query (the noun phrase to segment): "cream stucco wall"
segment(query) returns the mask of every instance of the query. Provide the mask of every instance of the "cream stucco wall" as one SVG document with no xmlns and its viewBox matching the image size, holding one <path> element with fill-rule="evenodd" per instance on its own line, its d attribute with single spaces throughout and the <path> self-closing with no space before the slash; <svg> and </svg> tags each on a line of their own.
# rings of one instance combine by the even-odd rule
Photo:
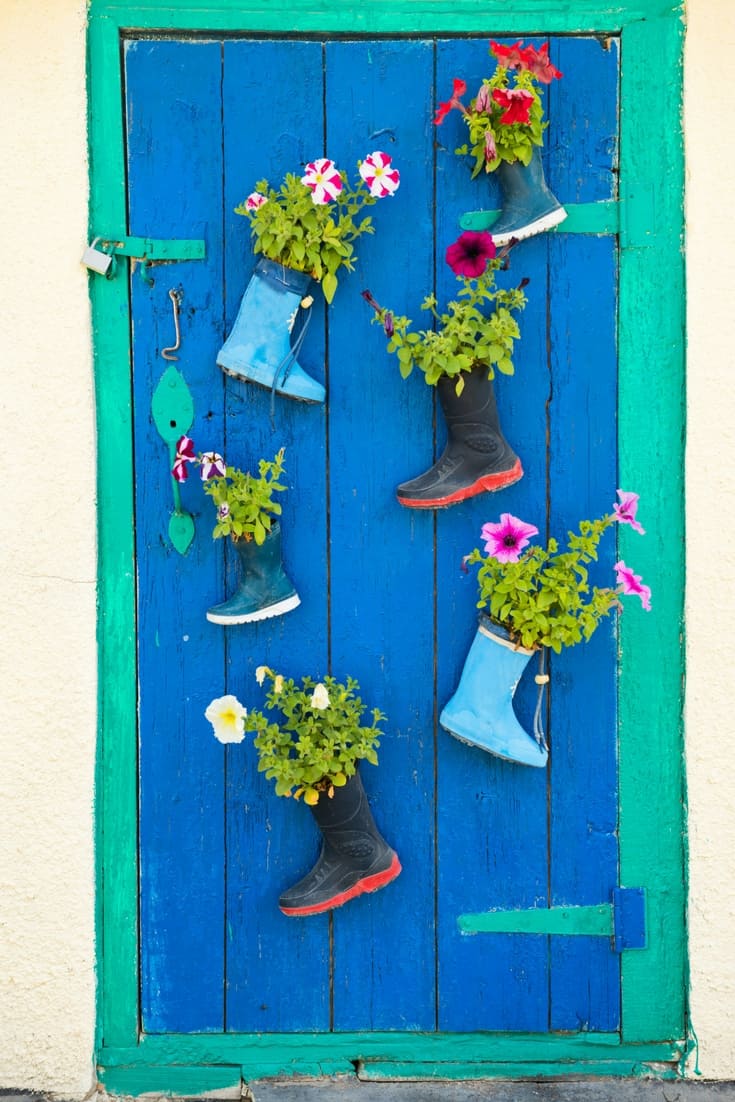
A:
<svg viewBox="0 0 735 1102">
<path fill-rule="evenodd" d="M 3 616 L 0 681 L 0 1087 L 37 1089 L 79 1099 L 94 1085 L 92 1061 L 94 1027 L 93 786 L 95 732 L 95 549 L 93 396 L 86 277 L 77 263 L 86 231 L 84 4 L 79 0 L 0 0 L 0 150 L 0 206 L 5 254 L 0 270 L 2 394 L 0 424 L 4 463 L 0 581 Z M 687 754 L 690 820 L 692 1013 L 700 1044 L 700 1066 L 707 1078 L 735 1078 L 735 1052 L 728 1036 L 735 996 L 735 820 L 730 812 L 731 674 L 728 664 L 728 627 L 735 614 L 735 374 L 733 366 L 735 343 L 735 237 L 731 214 L 735 152 L 727 137 L 735 111 L 735 87 L 713 57 L 728 58 L 735 47 L 735 6 L 731 0 L 689 0 L 686 75 L 689 372 L 687 481 L 688 607 Z"/>
</svg>

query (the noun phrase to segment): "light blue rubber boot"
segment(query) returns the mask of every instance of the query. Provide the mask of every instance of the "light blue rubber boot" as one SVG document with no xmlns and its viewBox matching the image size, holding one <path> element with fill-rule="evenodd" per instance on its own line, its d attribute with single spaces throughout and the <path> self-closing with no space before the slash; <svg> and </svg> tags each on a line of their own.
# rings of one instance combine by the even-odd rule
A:
<svg viewBox="0 0 735 1102">
<path fill-rule="evenodd" d="M 495 171 L 500 185 L 502 197 L 502 208 L 499 219 L 488 229 L 497 247 L 501 247 L 514 239 L 521 240 L 542 233 L 563 221 L 567 216 L 567 212 L 548 188 L 545 180 L 539 146 L 534 146 L 531 162 L 526 166 L 519 161 L 512 163 L 502 160 Z"/>
<path fill-rule="evenodd" d="M 458 688 L 440 715 L 440 724 L 456 738 L 510 761 L 538 767 L 546 766 L 548 751 L 523 729 L 516 717 L 512 704 L 514 692 L 533 651 L 514 648 L 503 628 L 483 616 L 466 660 Z"/>
<path fill-rule="evenodd" d="M 307 402 L 320 403 L 324 401 L 325 388 L 303 370 L 296 359 L 311 315 L 309 306 L 292 348 L 291 337 L 301 302 L 312 279 L 307 273 L 298 272 L 263 257 L 257 263 L 244 295 L 231 333 L 217 356 L 217 364 L 228 374 L 236 378 L 257 383 L 287 397 Z"/>
<path fill-rule="evenodd" d="M 241 579 L 236 592 L 226 601 L 210 608 L 206 615 L 209 621 L 217 624 L 232 625 L 256 621 L 285 614 L 300 605 L 300 599 L 283 568 L 281 552 L 281 532 L 279 523 L 274 523 L 263 544 L 241 539 L 232 542 L 239 557 Z"/>
</svg>

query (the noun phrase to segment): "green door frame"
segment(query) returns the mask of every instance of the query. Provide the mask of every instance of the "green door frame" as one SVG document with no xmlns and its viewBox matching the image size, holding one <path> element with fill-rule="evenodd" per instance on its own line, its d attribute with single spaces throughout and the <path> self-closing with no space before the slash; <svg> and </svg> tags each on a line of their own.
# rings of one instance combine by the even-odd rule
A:
<svg viewBox="0 0 735 1102">
<path fill-rule="evenodd" d="M 157 0 L 129 4 L 91 0 L 89 28 L 90 235 L 119 241 L 127 234 L 120 42 L 125 33 L 245 32 L 452 35 L 590 34 L 621 36 L 621 135 L 619 201 L 599 212 L 571 208 L 568 232 L 593 232 L 617 224 L 620 244 L 619 318 L 619 456 L 621 484 L 645 495 L 648 539 L 635 547 L 635 561 L 647 579 L 657 579 L 653 616 L 627 611 L 620 623 L 620 884 L 647 887 L 648 950 L 622 955 L 623 1034 L 449 1034 L 142 1035 L 140 1029 L 138 952 L 136 668 L 132 417 L 129 380 L 130 303 L 127 279 L 91 276 L 98 426 L 99 580 L 99 742 L 97 776 L 97 824 L 99 981 L 97 1052 L 101 1078 L 109 1092 L 135 1094 L 152 1090 L 189 1095 L 268 1075 L 353 1073 L 358 1064 L 372 1077 L 545 1077 L 579 1075 L 677 1074 L 687 1053 L 685 915 L 684 790 L 682 722 L 684 549 L 683 545 L 684 324 L 682 82 L 683 17 L 676 0 L 580 0 L 564 5 L 537 0 L 362 0 L 357 10 L 339 0 L 316 0 L 301 7 L 279 0 L 185 0 L 167 8 Z M 150 258 L 165 244 L 141 243 Z M 629 533 L 620 530 L 621 554 L 627 553 Z M 123 252 L 142 251 L 129 238 Z M 666 294 L 658 293 L 666 273 Z"/>
</svg>

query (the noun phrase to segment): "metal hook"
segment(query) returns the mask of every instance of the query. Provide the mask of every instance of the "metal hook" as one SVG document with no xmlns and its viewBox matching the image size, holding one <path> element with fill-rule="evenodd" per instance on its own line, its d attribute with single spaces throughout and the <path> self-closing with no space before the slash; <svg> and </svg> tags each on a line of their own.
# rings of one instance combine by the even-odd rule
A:
<svg viewBox="0 0 735 1102">
<path fill-rule="evenodd" d="M 171 354 L 179 349 L 180 345 L 179 307 L 183 296 L 181 291 L 176 289 L 170 289 L 168 293 L 172 302 L 176 340 L 174 345 L 166 348 L 161 351 L 162 358 L 171 361 L 179 360 L 177 356 Z"/>
</svg>

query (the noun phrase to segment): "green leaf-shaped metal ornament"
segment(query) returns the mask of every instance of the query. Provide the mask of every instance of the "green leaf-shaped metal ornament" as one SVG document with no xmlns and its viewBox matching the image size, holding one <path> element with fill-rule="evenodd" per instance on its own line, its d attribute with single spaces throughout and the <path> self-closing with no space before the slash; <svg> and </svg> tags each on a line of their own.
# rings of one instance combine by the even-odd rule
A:
<svg viewBox="0 0 735 1102">
<path fill-rule="evenodd" d="M 176 456 L 176 445 L 181 436 L 188 432 L 194 420 L 194 406 L 192 396 L 184 377 L 178 369 L 171 364 L 163 374 L 152 395 L 151 410 L 154 423 L 160 435 L 168 446 L 169 456 L 169 471 L 172 470 Z M 192 515 L 182 508 L 179 483 L 171 475 L 171 480 L 174 502 L 174 511 L 170 518 L 168 529 L 169 537 L 174 548 L 182 555 L 186 553 L 194 537 L 194 523 Z"/>
</svg>

